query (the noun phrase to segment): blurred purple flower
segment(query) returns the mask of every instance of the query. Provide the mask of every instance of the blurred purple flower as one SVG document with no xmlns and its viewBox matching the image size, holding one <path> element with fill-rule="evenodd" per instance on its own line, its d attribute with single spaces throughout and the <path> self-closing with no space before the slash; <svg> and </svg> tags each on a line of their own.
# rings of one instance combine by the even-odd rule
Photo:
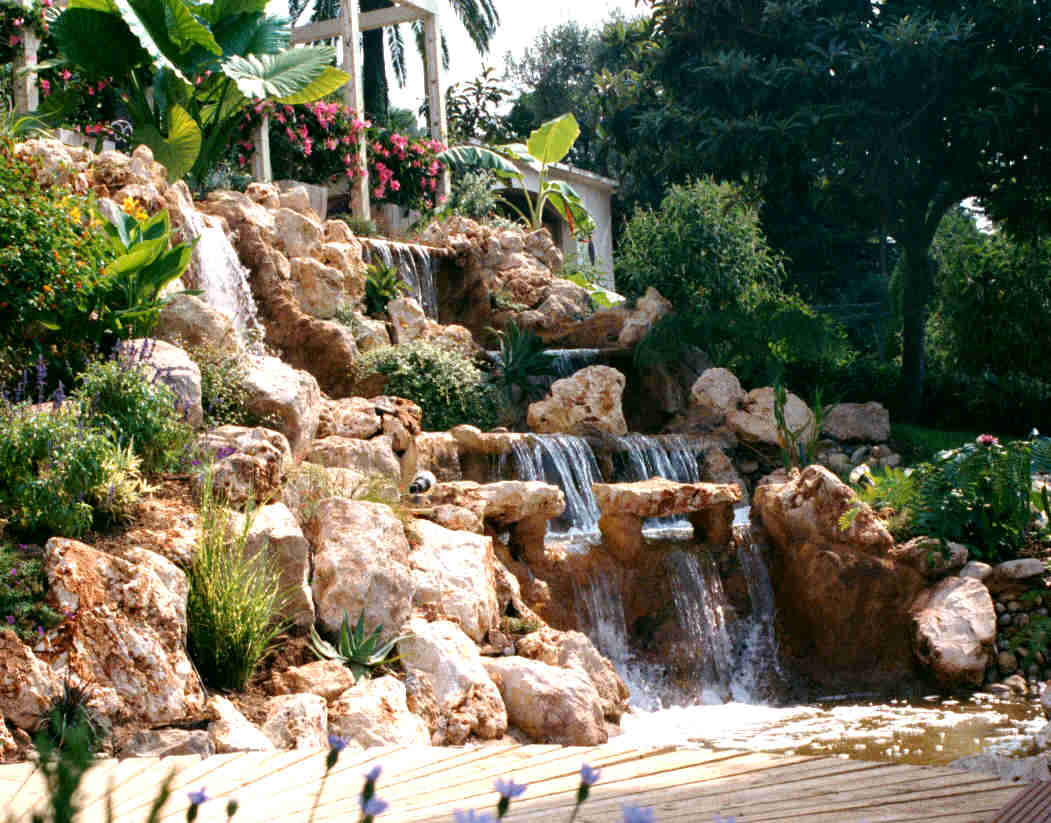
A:
<svg viewBox="0 0 1051 823">
<path fill-rule="evenodd" d="M 371 818 L 380 815 L 389 808 L 389 804 L 378 797 L 373 797 L 362 804 L 362 813 L 365 818 Z"/>
<path fill-rule="evenodd" d="M 580 769 L 581 783 L 589 787 L 595 784 L 598 780 L 602 770 L 592 768 L 589 764 L 583 763 Z"/>
<path fill-rule="evenodd" d="M 520 796 L 527 790 L 528 786 L 524 784 L 517 784 L 513 779 L 504 780 L 498 778 L 493 785 L 502 798 L 512 800 Z"/>
<path fill-rule="evenodd" d="M 654 823 L 655 819 L 654 811 L 650 808 L 642 808 L 630 805 L 626 805 L 622 807 L 622 823 Z"/>
</svg>

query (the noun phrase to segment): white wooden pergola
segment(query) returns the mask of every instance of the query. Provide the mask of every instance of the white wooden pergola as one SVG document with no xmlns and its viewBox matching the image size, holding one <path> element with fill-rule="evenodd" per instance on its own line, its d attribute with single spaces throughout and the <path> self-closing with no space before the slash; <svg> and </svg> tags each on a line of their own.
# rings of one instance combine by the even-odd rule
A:
<svg viewBox="0 0 1051 823">
<path fill-rule="evenodd" d="M 342 0 L 340 17 L 293 28 L 292 44 L 304 44 L 333 40 L 341 41 L 343 69 L 351 78 L 344 88 L 344 102 L 363 117 L 362 64 L 358 46 L 361 32 L 418 20 L 423 20 L 425 39 L 424 69 L 429 118 L 428 127 L 431 137 L 445 145 L 447 141 L 445 102 L 441 86 L 440 37 L 437 0 L 393 0 L 393 7 L 360 14 L 356 0 Z M 352 180 L 351 201 L 354 216 L 366 219 L 370 217 L 369 183 L 367 174 L 365 140 L 358 144 L 358 164 L 366 173 Z M 268 135 L 268 124 L 265 119 L 256 146 L 256 177 L 268 182 L 271 178 Z"/>
</svg>

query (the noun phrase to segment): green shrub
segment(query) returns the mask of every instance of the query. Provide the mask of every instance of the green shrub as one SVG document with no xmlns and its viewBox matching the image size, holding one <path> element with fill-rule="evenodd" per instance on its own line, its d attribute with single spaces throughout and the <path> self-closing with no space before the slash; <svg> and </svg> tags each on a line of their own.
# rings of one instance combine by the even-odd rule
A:
<svg viewBox="0 0 1051 823">
<path fill-rule="evenodd" d="M 386 377 L 384 392 L 409 399 L 418 404 L 423 411 L 423 425 L 429 430 L 445 430 L 464 423 L 473 424 L 484 430 L 492 428 L 499 413 L 498 389 L 486 382 L 483 374 L 466 355 L 427 342 L 417 341 L 407 344 L 373 349 L 363 355 L 355 365 L 355 377 L 359 382 L 371 375 L 380 374 Z"/>
<path fill-rule="evenodd" d="M 119 519 L 135 501 L 142 487 L 136 469 L 106 433 L 90 426 L 73 403 L 67 403 L 60 410 L 37 412 L 25 405 L 0 406 L 0 518 L 6 519 L 8 530 L 21 537 L 45 538 L 55 535 L 78 537 L 95 527 L 108 525 L 115 517 Z"/>
<path fill-rule="evenodd" d="M 900 454 L 906 464 L 913 464 L 931 461 L 938 452 L 959 448 L 965 444 L 974 442 L 980 432 L 958 431 L 947 431 L 900 423 L 892 423 L 890 444 L 894 451 Z"/>
<path fill-rule="evenodd" d="M 378 230 L 376 224 L 371 220 L 360 218 L 348 214 L 344 214 L 338 216 L 348 227 L 353 235 L 360 237 L 374 237 L 378 235 Z"/>
<path fill-rule="evenodd" d="M 379 263 L 368 265 L 365 289 L 365 299 L 366 313 L 373 317 L 381 317 L 385 315 L 388 303 L 409 291 L 407 284 L 402 280 L 396 267 Z"/>
<path fill-rule="evenodd" d="M 253 426 L 263 425 L 265 421 L 257 415 L 248 410 L 245 403 L 247 370 L 243 358 L 235 353 L 228 352 L 206 343 L 195 346 L 179 343 L 198 367 L 201 374 L 201 390 L 205 429 L 226 425 Z"/>
<path fill-rule="evenodd" d="M 118 444 L 131 446 L 142 459 L 143 468 L 150 473 L 175 467 L 193 433 L 184 417 L 182 402 L 168 386 L 149 376 L 144 361 L 149 351 L 120 346 L 111 359 L 93 361 L 78 377 L 77 397 L 85 411 L 89 423 L 105 432 Z"/>
<path fill-rule="evenodd" d="M 287 597 L 279 586 L 279 574 L 265 549 L 250 557 L 244 552 L 252 511 L 247 511 L 241 529 L 233 529 L 231 513 L 213 491 L 213 473 L 207 470 L 201 495 L 199 548 L 188 571 L 189 592 L 187 602 L 187 649 L 204 682 L 214 688 L 241 690 L 283 627 L 278 615 Z"/>
<path fill-rule="evenodd" d="M 904 540 L 914 535 L 912 523 L 918 498 L 918 490 L 912 474 L 902 469 L 887 467 L 872 474 L 872 483 L 858 490 L 858 498 L 877 510 L 891 509 L 893 512 L 887 525 L 896 540 Z"/>
<path fill-rule="evenodd" d="M 64 684 L 62 693 L 53 699 L 48 710 L 42 719 L 37 739 L 46 738 L 51 746 L 60 751 L 75 744 L 80 736 L 84 735 L 88 747 L 91 752 L 96 752 L 111 730 L 108 720 L 89 705 L 90 694 L 86 688 L 73 684 L 68 678 Z"/>
<path fill-rule="evenodd" d="M 46 604 L 47 580 L 41 560 L 9 545 L 0 544 L 0 620 L 4 621 L 0 625 L 12 628 L 26 643 L 35 643 L 41 631 L 55 627 L 62 617 Z"/>
<path fill-rule="evenodd" d="M 479 170 L 453 175 L 452 188 L 449 200 L 442 213 L 443 215 L 456 214 L 478 221 L 484 221 L 496 212 L 497 200 L 494 190 L 496 182 L 492 173 L 486 170 Z"/>
</svg>

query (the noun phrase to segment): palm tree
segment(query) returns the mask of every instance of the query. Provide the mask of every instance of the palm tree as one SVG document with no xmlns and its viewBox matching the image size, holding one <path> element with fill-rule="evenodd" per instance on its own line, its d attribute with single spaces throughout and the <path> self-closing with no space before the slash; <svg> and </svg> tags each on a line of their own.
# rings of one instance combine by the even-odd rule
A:
<svg viewBox="0 0 1051 823">
<path fill-rule="evenodd" d="M 369 118 L 378 123 L 386 123 L 389 118 L 389 91 L 383 47 L 383 30 L 377 29 L 363 32 L 363 88 L 364 108 Z M 450 4 L 473 42 L 479 54 L 483 55 L 488 52 L 491 39 L 499 23 L 499 16 L 493 0 L 449 0 Z M 406 65 L 403 35 L 401 26 L 386 27 L 387 44 L 391 54 L 392 67 L 399 85 L 404 85 L 406 78 Z M 312 20 L 334 19 L 339 13 L 341 0 L 316 0 Z M 358 0 L 361 13 L 390 7 L 392 3 L 387 0 Z M 306 7 L 308 0 L 289 0 L 289 15 L 294 21 Z M 418 48 L 422 56 L 424 35 L 422 21 L 417 21 L 412 24 Z M 443 67 L 447 68 L 449 60 L 447 44 L 443 35 L 441 44 Z"/>
</svg>

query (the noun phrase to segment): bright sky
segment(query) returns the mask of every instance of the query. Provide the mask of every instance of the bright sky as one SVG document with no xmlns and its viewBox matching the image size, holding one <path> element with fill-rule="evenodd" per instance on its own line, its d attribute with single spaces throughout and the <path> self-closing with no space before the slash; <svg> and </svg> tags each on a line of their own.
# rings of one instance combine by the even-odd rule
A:
<svg viewBox="0 0 1051 823">
<path fill-rule="evenodd" d="M 443 87 L 475 78 L 482 71 L 483 65 L 492 65 L 502 74 L 505 53 L 510 52 L 517 58 L 532 44 L 537 34 L 543 29 L 573 20 L 586 25 L 601 24 L 613 9 L 621 9 L 626 16 L 634 16 L 649 8 L 642 4 L 636 9 L 634 0 L 574 0 L 570 3 L 559 0 L 494 0 L 500 16 L 500 24 L 487 57 L 479 56 L 447 0 L 438 0 L 440 7 L 440 21 L 449 46 L 450 64 L 448 72 L 443 73 Z M 416 111 L 422 102 L 424 94 L 422 61 L 415 49 L 411 47 L 406 88 L 398 88 L 390 75 L 392 105 Z"/>
</svg>

